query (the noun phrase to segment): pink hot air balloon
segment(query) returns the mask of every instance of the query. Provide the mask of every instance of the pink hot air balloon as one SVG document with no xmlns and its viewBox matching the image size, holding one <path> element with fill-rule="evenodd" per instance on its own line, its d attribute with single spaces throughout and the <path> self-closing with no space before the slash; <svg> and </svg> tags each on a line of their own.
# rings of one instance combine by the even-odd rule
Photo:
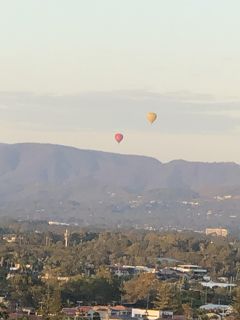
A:
<svg viewBox="0 0 240 320">
<path fill-rule="evenodd" d="M 123 135 L 120 133 L 116 133 L 115 135 L 115 139 L 119 144 L 123 139 Z"/>
</svg>

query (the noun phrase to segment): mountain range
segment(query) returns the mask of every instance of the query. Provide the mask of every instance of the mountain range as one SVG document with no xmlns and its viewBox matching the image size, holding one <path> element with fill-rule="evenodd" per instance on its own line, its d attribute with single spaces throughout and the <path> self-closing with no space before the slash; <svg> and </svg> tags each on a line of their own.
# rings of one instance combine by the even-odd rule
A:
<svg viewBox="0 0 240 320">
<path fill-rule="evenodd" d="M 155 227 L 167 226 L 196 228 L 212 225 L 225 225 L 230 226 L 240 219 L 240 166 L 235 163 L 213 163 L 191 162 L 180 160 L 175 160 L 168 163 L 162 163 L 154 158 L 132 155 L 122 155 L 98 151 L 84 150 L 59 145 L 24 143 L 22 144 L 0 144 L 0 215 L 33 219 L 52 219 L 64 221 L 74 221 L 85 225 L 96 224 L 105 226 L 116 225 Z"/>
</svg>

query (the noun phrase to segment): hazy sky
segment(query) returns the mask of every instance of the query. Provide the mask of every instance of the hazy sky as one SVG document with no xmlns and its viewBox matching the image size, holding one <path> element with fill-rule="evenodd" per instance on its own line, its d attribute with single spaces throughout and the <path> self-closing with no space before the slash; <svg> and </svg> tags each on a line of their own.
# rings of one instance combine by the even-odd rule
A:
<svg viewBox="0 0 240 320">
<path fill-rule="evenodd" d="M 97 149 L 116 152 L 142 154 L 156 157 L 163 161 L 179 158 L 191 160 L 218 161 L 233 161 L 240 162 L 240 89 L 240 37 L 240 0 L 234 0 L 41 0 L 0 0 L 0 129 L 2 142 L 13 142 L 28 141 L 60 143 L 85 148 Z M 159 114 L 158 121 L 152 127 L 147 124 L 145 117 L 146 111 L 154 111 Z M 112 138 L 116 130 L 124 133 L 126 139 L 118 146 Z"/>
</svg>

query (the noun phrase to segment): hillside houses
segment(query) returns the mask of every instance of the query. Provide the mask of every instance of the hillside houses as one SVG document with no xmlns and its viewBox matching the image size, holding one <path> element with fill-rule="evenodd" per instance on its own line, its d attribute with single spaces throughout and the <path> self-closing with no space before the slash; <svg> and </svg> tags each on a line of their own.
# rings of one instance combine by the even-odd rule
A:
<svg viewBox="0 0 240 320">
<path fill-rule="evenodd" d="M 142 273 L 157 273 L 157 272 L 156 268 L 152 268 L 144 266 L 136 266 L 124 265 L 120 266 L 116 265 L 114 266 L 110 266 L 109 268 L 113 274 L 114 273 L 117 276 L 121 277 L 122 276 L 131 276 L 136 275 Z"/>
<path fill-rule="evenodd" d="M 173 267 L 172 269 L 178 271 L 182 273 L 190 274 L 190 273 L 197 276 L 203 276 L 207 274 L 207 270 L 202 268 L 201 266 L 188 264 L 183 264 L 185 265 L 178 265 L 177 267 Z"/>
</svg>

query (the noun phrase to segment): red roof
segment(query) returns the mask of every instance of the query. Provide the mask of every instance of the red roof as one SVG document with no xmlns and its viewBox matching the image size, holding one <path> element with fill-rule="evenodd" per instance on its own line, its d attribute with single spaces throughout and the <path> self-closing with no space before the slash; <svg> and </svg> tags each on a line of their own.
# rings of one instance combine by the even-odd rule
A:
<svg viewBox="0 0 240 320">
<path fill-rule="evenodd" d="M 65 315 L 71 316 L 75 316 L 78 309 L 76 308 L 63 308 L 62 311 Z"/>
<path fill-rule="evenodd" d="M 120 311 L 124 311 L 129 309 L 128 308 L 124 306 L 120 305 L 116 306 L 110 308 L 113 310 Z"/>
<path fill-rule="evenodd" d="M 90 306 L 82 306 L 78 308 L 78 311 L 83 312 L 88 312 L 93 308 Z"/>
<path fill-rule="evenodd" d="M 75 316 L 76 314 L 80 312 L 81 313 L 87 313 L 93 308 L 89 306 L 80 306 L 82 307 L 67 308 L 63 308 L 62 311 L 65 315 L 71 316 Z"/>
</svg>

